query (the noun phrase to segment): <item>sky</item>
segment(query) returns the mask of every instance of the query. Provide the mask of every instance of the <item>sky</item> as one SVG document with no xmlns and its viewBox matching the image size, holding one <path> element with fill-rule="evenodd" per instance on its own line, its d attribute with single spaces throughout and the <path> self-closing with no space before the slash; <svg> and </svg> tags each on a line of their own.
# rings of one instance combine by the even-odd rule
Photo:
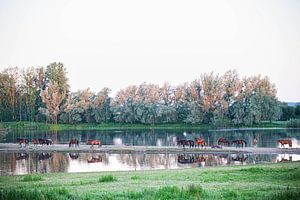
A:
<svg viewBox="0 0 300 200">
<path fill-rule="evenodd" d="M 235 68 L 241 77 L 260 74 L 269 77 L 272 83 L 276 84 L 278 100 L 287 102 L 296 101 L 300 102 L 300 1 L 294 0 L 253 0 L 245 1 L 237 0 L 217 1 L 211 0 L 203 1 L 153 0 L 149 1 L 135 0 L 112 0 L 108 1 L 94 0 L 0 0 L 0 69 L 17 66 L 21 68 L 45 66 L 53 62 L 62 62 L 67 68 L 71 91 L 89 88 L 94 92 L 98 92 L 104 87 L 110 87 L 113 96 L 118 90 L 133 84 L 139 84 L 143 82 L 161 84 L 168 82 L 173 85 L 189 82 L 199 78 L 201 74 L 212 72 L 220 74 Z"/>
</svg>

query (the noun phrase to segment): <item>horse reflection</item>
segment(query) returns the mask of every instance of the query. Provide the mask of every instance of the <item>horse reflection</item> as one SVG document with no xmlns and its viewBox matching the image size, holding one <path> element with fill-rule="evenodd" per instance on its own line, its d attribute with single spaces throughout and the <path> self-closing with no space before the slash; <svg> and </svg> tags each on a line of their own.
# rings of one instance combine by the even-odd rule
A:
<svg viewBox="0 0 300 200">
<path fill-rule="evenodd" d="M 248 156 L 244 154 L 238 154 L 234 156 L 230 156 L 230 160 L 232 161 L 244 163 L 248 158 Z"/>
<path fill-rule="evenodd" d="M 95 163 L 102 162 L 102 157 L 103 156 L 99 155 L 96 157 L 97 156 L 92 156 L 92 158 L 91 159 L 87 159 L 87 162 L 90 163 Z"/>
<path fill-rule="evenodd" d="M 29 156 L 29 154 L 25 153 L 15 153 L 16 160 L 21 160 L 26 159 L 27 160 Z"/>
<path fill-rule="evenodd" d="M 46 160 L 51 158 L 52 157 L 52 153 L 51 153 L 41 152 L 43 153 L 39 153 L 37 158 L 39 159 L 37 160 Z"/>
<path fill-rule="evenodd" d="M 287 159 L 283 156 L 282 155 L 280 160 L 277 159 L 277 162 L 291 162 L 292 160 L 292 156 L 289 156 L 289 159 Z"/>
<path fill-rule="evenodd" d="M 191 154 L 179 154 L 177 158 L 178 163 L 185 164 L 194 163 L 195 161 L 195 156 Z"/>
<path fill-rule="evenodd" d="M 79 153 L 69 153 L 69 157 L 72 159 L 78 159 L 79 157 Z"/>
</svg>

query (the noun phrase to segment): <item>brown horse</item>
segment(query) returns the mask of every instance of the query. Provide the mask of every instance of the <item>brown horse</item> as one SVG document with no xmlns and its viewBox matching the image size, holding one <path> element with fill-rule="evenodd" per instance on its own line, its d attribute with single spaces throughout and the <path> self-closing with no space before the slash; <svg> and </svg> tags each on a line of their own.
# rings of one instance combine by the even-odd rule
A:
<svg viewBox="0 0 300 200">
<path fill-rule="evenodd" d="M 88 140 L 87 145 L 93 145 L 91 147 L 92 149 L 94 145 L 98 145 L 98 147 L 101 147 L 102 146 L 102 142 L 99 140 Z"/>
<path fill-rule="evenodd" d="M 233 139 L 232 144 L 235 144 L 236 148 L 239 147 L 240 147 L 240 144 L 243 149 L 244 145 L 246 147 L 247 142 L 243 139 L 237 139 L 239 140 L 234 140 Z"/>
<path fill-rule="evenodd" d="M 79 147 L 79 141 L 77 139 L 73 138 L 74 139 L 71 139 L 69 143 L 69 147 L 71 147 L 73 144 L 76 148 L 76 146 Z"/>
<path fill-rule="evenodd" d="M 189 146 L 190 148 L 194 146 L 194 141 L 193 140 L 189 140 L 181 139 L 182 140 L 177 140 L 177 145 L 179 146 L 183 146 L 184 149 L 186 147 L 184 146 Z"/>
<path fill-rule="evenodd" d="M 292 140 L 288 139 L 280 139 L 276 141 L 281 144 L 281 147 L 284 147 L 285 144 L 288 144 L 290 148 L 291 146 L 292 148 Z"/>
<path fill-rule="evenodd" d="M 218 141 L 218 145 L 222 145 L 221 144 L 229 146 L 230 145 L 230 141 L 224 138 L 219 138 Z"/>
<path fill-rule="evenodd" d="M 29 139 L 23 138 L 17 138 L 17 141 L 22 148 L 22 144 L 24 144 L 25 148 L 28 144 L 29 147 Z"/>
<path fill-rule="evenodd" d="M 199 146 L 203 147 L 202 148 L 206 146 L 207 144 L 205 140 L 206 139 L 200 138 L 195 138 L 195 145 L 197 145 L 199 149 Z"/>
<path fill-rule="evenodd" d="M 48 145 L 53 145 L 53 143 L 51 139 L 34 139 L 33 138 L 32 143 L 36 146 L 39 144 L 44 145 L 45 143 L 48 147 Z"/>
</svg>

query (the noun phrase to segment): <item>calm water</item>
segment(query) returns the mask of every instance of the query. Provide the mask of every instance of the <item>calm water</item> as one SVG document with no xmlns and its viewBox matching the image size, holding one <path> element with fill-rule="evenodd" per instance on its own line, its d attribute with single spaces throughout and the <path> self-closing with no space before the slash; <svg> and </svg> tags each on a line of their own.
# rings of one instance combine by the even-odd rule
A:
<svg viewBox="0 0 300 200">
<path fill-rule="evenodd" d="M 239 139 L 246 139 L 248 146 L 252 144 L 253 139 L 257 136 L 259 137 L 258 147 L 278 147 L 276 140 L 286 138 L 291 138 L 293 142 L 293 147 L 300 147 L 300 129 L 287 130 L 285 129 L 278 129 L 276 130 L 250 130 L 228 131 L 181 131 L 175 130 L 177 131 L 141 130 L 117 131 L 62 131 L 58 132 L 34 131 L 12 132 L 4 132 L 0 133 L 0 143 L 15 143 L 17 137 L 34 138 L 50 138 L 56 143 L 68 143 L 70 139 L 74 137 L 80 140 L 81 143 L 86 143 L 87 140 L 92 139 L 100 139 L 104 145 L 122 145 L 145 146 L 172 146 L 176 145 L 176 138 L 184 139 L 182 138 L 192 139 L 199 137 L 205 138 L 209 145 L 216 144 L 219 137 L 224 137 L 230 140 Z M 185 133 L 185 137 L 183 133 Z"/>
<path fill-rule="evenodd" d="M 96 153 L 78 153 L 80 154 L 72 153 L 32 153 L 28 154 L 24 153 L 2 153 L 0 155 L 0 175 L 13 175 L 33 173 L 65 172 L 69 173 L 76 172 L 116 171 L 139 170 L 167 169 L 188 168 L 197 168 L 232 165 L 241 165 L 263 163 L 288 162 L 300 160 L 300 155 L 290 154 L 258 154 L 260 155 L 248 154 L 110 154 L 106 153 L 102 154 Z"/>
<path fill-rule="evenodd" d="M 0 152 L 0 175 L 11 175 L 33 173 L 66 172 L 114 171 L 133 170 L 168 169 L 199 167 L 209 167 L 231 165 L 239 165 L 260 163 L 285 162 L 300 160 L 300 155 L 292 154 L 287 154 L 283 155 L 279 154 L 262 154 L 258 155 L 252 154 L 152 154 L 113 154 L 105 153 L 101 154 L 85 153 L 74 154 L 64 153 L 32 153 L 28 154 L 24 153 L 4 152 Z M 180 138 L 193 139 L 197 137 L 205 138 L 209 145 L 216 144 L 219 137 L 224 137 L 230 140 L 241 138 L 247 140 L 247 146 L 252 146 L 252 142 L 255 137 L 259 137 L 258 147 L 278 147 L 276 140 L 283 138 L 290 138 L 293 142 L 293 148 L 300 147 L 300 129 L 292 130 L 279 129 L 277 130 L 250 130 L 228 131 L 191 131 L 187 130 L 183 131 L 156 131 L 143 130 L 121 131 L 73 131 L 49 132 L 34 131 L 12 132 L 0 132 L 0 143 L 15 143 L 17 137 L 28 138 L 49 138 L 53 140 L 55 144 L 67 144 L 72 137 L 78 138 L 82 144 L 91 139 L 101 139 L 104 145 L 163 146 L 172 146 L 176 145 L 176 138 Z"/>
</svg>

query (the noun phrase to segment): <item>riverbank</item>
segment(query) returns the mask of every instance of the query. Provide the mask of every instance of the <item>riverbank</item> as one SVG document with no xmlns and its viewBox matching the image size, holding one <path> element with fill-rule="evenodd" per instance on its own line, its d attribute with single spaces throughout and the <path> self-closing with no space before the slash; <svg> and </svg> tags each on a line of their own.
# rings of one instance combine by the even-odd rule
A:
<svg viewBox="0 0 300 200">
<path fill-rule="evenodd" d="M 0 151 L 5 152 L 59 152 L 82 153 L 136 153 L 147 153 L 151 154 L 160 153 L 196 153 L 223 153 L 228 154 L 232 153 L 267 154 L 300 154 L 300 148 L 260 148 L 248 147 L 244 148 L 226 147 L 222 147 L 222 149 L 217 149 L 209 147 L 203 148 L 185 148 L 174 146 L 142 146 L 108 145 L 104 145 L 101 147 L 94 146 L 92 149 L 90 145 L 80 145 L 80 147 L 73 147 L 69 148 L 68 144 L 56 144 L 48 146 L 36 146 L 32 145 L 25 147 L 21 147 L 17 144 L 9 143 L 0 143 Z"/>
<path fill-rule="evenodd" d="M 157 124 L 153 125 L 139 124 L 124 124 L 116 123 L 94 124 L 90 123 L 76 124 L 54 124 L 34 122 L 0 122 L 0 130 L 49 130 L 53 131 L 70 130 L 117 130 L 140 129 L 148 129 L 171 130 L 199 130 L 222 129 L 232 129 L 255 128 L 286 128 L 286 122 L 282 121 L 277 121 L 275 122 L 262 122 L 262 123 L 250 126 L 239 126 L 231 127 L 233 126 L 223 127 L 213 127 L 209 125 L 205 124 L 198 125 L 184 124 Z"/>
<path fill-rule="evenodd" d="M 85 173 L 61 173 L 36 175 L 16 176 L 4 176 L 0 177 L 0 199 L 96 199 L 200 199 L 274 199 L 278 200 L 287 199 L 291 200 L 300 198 L 300 162 L 291 162 L 287 163 L 266 164 L 239 166 L 208 168 L 197 168 L 187 169 L 143 171 L 109 172 Z"/>
</svg>

